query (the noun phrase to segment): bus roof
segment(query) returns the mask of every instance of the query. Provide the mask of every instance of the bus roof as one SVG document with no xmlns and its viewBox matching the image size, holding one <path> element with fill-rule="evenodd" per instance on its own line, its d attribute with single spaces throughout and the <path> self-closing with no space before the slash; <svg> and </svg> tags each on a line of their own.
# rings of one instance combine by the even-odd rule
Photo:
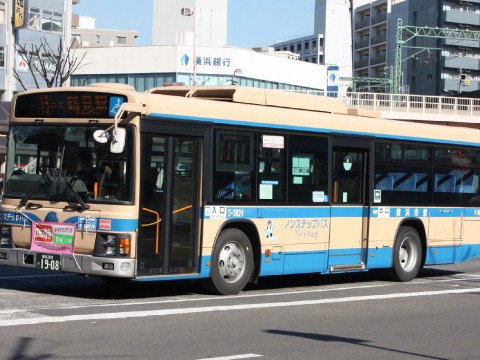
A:
<svg viewBox="0 0 480 360">
<path fill-rule="evenodd" d="M 297 109 L 349 115 L 353 115 L 371 117 L 379 117 L 378 113 L 373 111 L 358 109 L 349 109 L 341 100 L 330 97 L 322 97 L 291 92 L 286 91 L 235 86 L 204 86 L 200 87 L 180 86 L 170 86 L 151 89 L 148 93 L 204 99 L 249 104 Z"/>
</svg>

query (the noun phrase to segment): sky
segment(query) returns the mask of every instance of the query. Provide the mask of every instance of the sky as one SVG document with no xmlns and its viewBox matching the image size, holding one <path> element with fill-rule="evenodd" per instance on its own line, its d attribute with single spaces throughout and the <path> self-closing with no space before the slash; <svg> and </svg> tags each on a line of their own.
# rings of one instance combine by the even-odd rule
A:
<svg viewBox="0 0 480 360">
<path fill-rule="evenodd" d="M 314 29 L 314 16 L 315 0 L 228 0 L 228 14 L 227 45 L 239 47 L 246 47 L 267 46 L 276 42 L 312 34 Z M 88 16 L 96 18 L 96 28 L 101 29 L 129 30 L 137 31 L 141 34 L 137 40 L 137 45 L 149 45 L 153 42 L 151 33 L 153 18 L 152 11 L 153 7 L 152 0 L 80 0 L 79 4 L 73 6 L 73 12 L 82 16 Z M 183 0 L 178 0 L 180 9 Z"/>
</svg>

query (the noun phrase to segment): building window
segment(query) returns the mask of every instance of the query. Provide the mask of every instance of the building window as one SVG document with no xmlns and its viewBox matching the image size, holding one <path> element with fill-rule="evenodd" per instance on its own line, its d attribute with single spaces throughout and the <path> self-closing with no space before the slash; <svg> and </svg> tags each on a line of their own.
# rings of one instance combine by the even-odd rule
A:
<svg viewBox="0 0 480 360">
<path fill-rule="evenodd" d="M 41 13 L 40 9 L 36 8 L 30 8 L 29 11 L 29 16 L 28 27 L 35 30 L 40 30 L 40 21 Z"/>
<path fill-rule="evenodd" d="M 98 33 L 96 36 L 96 43 L 99 44 L 100 42 L 101 37 Z"/>
<path fill-rule="evenodd" d="M 6 17 L 5 6 L 5 2 L 0 2 L 0 24 L 2 24 L 2 25 L 6 23 Z"/>
<path fill-rule="evenodd" d="M 29 8 L 28 27 L 34 30 L 40 30 L 59 33 L 63 31 L 63 14 L 54 12 L 46 10 L 42 10 L 38 8 Z"/>
<path fill-rule="evenodd" d="M 297 46 L 297 52 L 301 52 L 302 48 L 302 47 L 301 43 L 298 43 Z"/>
<path fill-rule="evenodd" d="M 73 34 L 72 32 L 72 41 L 76 41 L 79 44 L 81 44 L 81 34 Z"/>
<path fill-rule="evenodd" d="M 309 49 L 309 43 L 307 40 L 304 44 L 304 49 L 307 50 Z"/>
<path fill-rule="evenodd" d="M 63 30 L 63 18 L 62 14 L 50 11 L 43 10 L 42 17 L 42 30 L 46 31 L 57 32 L 62 32 Z"/>
<path fill-rule="evenodd" d="M 127 38 L 123 36 L 117 36 L 117 44 L 120 45 L 126 45 L 127 43 Z"/>
<path fill-rule="evenodd" d="M 5 49 L 4 47 L 0 47 L 0 68 L 4 68 L 5 66 Z"/>
<path fill-rule="evenodd" d="M 314 50 L 317 46 L 317 40 L 312 40 L 312 47 Z"/>
</svg>

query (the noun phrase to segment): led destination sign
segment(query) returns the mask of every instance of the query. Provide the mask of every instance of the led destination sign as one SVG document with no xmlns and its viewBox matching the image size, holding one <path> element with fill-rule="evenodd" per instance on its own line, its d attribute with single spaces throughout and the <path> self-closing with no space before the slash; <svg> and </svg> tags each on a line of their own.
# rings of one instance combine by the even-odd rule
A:
<svg viewBox="0 0 480 360">
<path fill-rule="evenodd" d="M 17 97 L 15 109 L 15 117 L 20 118 L 113 118 L 118 110 L 121 104 L 127 101 L 127 97 L 123 95 L 93 92 L 48 92 L 44 93 L 40 93 L 20 95 Z"/>
</svg>

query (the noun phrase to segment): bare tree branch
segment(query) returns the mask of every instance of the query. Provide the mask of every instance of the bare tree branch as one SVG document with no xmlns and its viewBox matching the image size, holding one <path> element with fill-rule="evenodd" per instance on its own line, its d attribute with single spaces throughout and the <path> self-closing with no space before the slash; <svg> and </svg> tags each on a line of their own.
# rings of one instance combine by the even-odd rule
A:
<svg viewBox="0 0 480 360">
<path fill-rule="evenodd" d="M 36 87 L 40 89 L 40 79 L 45 83 L 46 87 L 63 86 L 75 72 L 81 67 L 86 54 L 77 57 L 76 52 L 77 48 L 74 42 L 64 49 L 64 45 L 60 36 L 58 46 L 55 51 L 45 38 L 40 39 L 40 44 L 31 46 L 31 50 L 29 52 L 26 45 L 16 45 L 16 49 L 18 53 L 28 66 L 29 72 L 32 77 Z M 23 82 L 19 73 L 14 68 L 14 77 L 23 89 L 27 90 L 25 83 Z"/>
</svg>

